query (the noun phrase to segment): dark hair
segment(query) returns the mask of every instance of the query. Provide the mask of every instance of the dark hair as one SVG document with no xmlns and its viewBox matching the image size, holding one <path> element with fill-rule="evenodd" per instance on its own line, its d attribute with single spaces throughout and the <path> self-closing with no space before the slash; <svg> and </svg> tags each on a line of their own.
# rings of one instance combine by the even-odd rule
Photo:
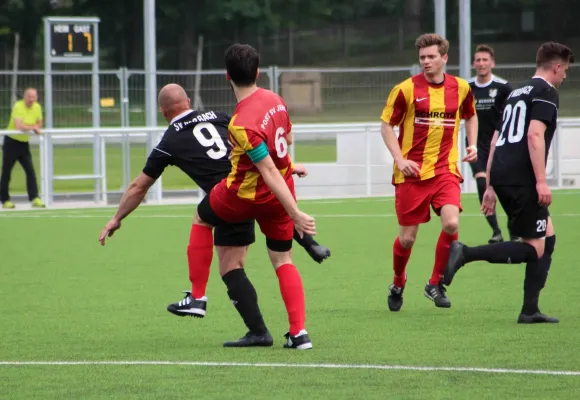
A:
<svg viewBox="0 0 580 400">
<path fill-rule="evenodd" d="M 244 44 L 233 44 L 225 51 L 225 63 L 227 72 L 234 84 L 241 87 L 253 85 L 256 81 L 260 58 L 258 51 L 250 45 Z"/>
<path fill-rule="evenodd" d="M 556 42 L 546 42 L 541 45 L 537 51 L 536 60 L 537 67 L 546 67 L 551 63 L 555 61 L 562 61 L 566 63 L 574 63 L 574 57 L 571 49 L 564 45 Z"/>
<path fill-rule="evenodd" d="M 419 50 L 426 47 L 437 46 L 440 54 L 442 56 L 448 53 L 449 47 L 449 42 L 441 36 L 437 34 L 433 33 L 427 33 L 418 37 L 415 42 L 416 49 Z"/>
<path fill-rule="evenodd" d="M 481 44 L 476 47 L 475 53 L 482 52 L 488 53 L 493 60 L 494 58 L 494 51 L 489 45 L 483 44 Z"/>
</svg>

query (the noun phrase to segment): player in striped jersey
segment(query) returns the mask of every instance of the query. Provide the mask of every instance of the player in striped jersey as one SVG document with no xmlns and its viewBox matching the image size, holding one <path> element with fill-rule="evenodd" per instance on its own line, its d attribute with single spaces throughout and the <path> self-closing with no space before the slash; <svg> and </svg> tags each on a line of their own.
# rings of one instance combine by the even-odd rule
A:
<svg viewBox="0 0 580 400">
<path fill-rule="evenodd" d="M 295 200 L 292 162 L 288 153 L 288 145 L 292 140 L 291 130 L 292 126 L 285 102 L 280 96 L 256 85 L 259 69 L 259 53 L 250 45 L 234 44 L 228 48 L 225 54 L 226 74 L 238 101 L 235 112 L 229 124 L 229 139 L 233 146 L 231 153 L 232 170 L 228 177 L 214 186 L 198 207 L 198 213 L 195 218 L 195 223 L 210 226 L 220 226 L 254 218 L 265 236 L 269 256 L 277 276 L 281 293 L 288 315 L 289 329 L 285 336 L 285 348 L 304 350 L 312 348 L 312 343 L 305 328 L 305 298 L 301 277 L 292 260 L 291 253 L 294 228 L 300 233 L 315 234 L 315 222 L 313 218 L 300 211 Z M 250 332 L 238 341 L 226 343 L 227 347 L 247 346 L 264 340 L 264 333 Z M 211 251 L 211 246 L 207 246 L 203 251 Z"/>
<path fill-rule="evenodd" d="M 437 34 L 423 34 L 416 41 L 422 72 L 397 85 L 392 89 L 381 117 L 382 122 L 381 131 L 385 143 L 394 159 L 393 183 L 395 187 L 395 207 L 400 227 L 399 234 L 394 243 L 393 252 L 394 282 L 389 288 L 388 304 L 391 311 L 399 311 L 403 302 L 403 293 L 406 281 L 406 268 L 420 224 L 430 221 L 430 207 L 441 217 L 442 229 L 437 243 L 433 271 L 424 291 L 425 296 L 433 301 L 436 306 L 447 308 L 451 305 L 441 281 L 449 253 L 451 242 L 457 240 L 460 210 L 460 184 L 463 180 L 458 167 L 458 140 L 460 119 L 465 119 L 468 140 L 467 155 L 463 161 L 472 162 L 477 160 L 477 135 L 478 123 L 472 91 L 466 80 L 443 73 L 448 57 L 449 42 Z M 398 139 L 394 131 L 394 125 L 399 127 Z"/>
</svg>

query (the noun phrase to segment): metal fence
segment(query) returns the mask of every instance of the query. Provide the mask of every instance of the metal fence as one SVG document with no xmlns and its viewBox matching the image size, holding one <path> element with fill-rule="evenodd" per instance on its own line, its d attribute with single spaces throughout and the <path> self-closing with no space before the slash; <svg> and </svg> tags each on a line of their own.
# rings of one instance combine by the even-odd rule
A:
<svg viewBox="0 0 580 400">
<path fill-rule="evenodd" d="M 39 154 L 36 162 L 39 167 L 40 182 L 42 198 L 48 205 L 65 200 L 88 201 L 99 204 L 115 203 L 130 182 L 141 170 L 150 151 L 142 144 L 158 142 L 165 128 L 129 127 L 112 128 L 58 129 L 46 130 L 41 138 L 34 138 L 33 144 L 38 146 Z M 294 142 L 290 149 L 291 156 L 297 162 L 305 162 L 309 171 L 308 179 L 296 180 L 297 196 L 313 198 L 386 196 L 393 195 L 394 191 L 391 181 L 393 161 L 382 141 L 380 133 L 380 123 L 325 124 L 295 124 L 293 128 Z M 547 165 L 549 183 L 553 188 L 580 187 L 580 118 L 561 118 Z M 175 180 L 171 182 L 169 169 L 149 192 L 148 200 L 153 202 L 179 197 L 189 199 L 200 196 L 200 192 L 186 175 L 175 171 L 183 185 L 175 191 Z M 474 192 L 476 188 L 467 164 L 460 163 L 461 172 L 465 179 L 462 188 L 464 192 Z M 460 159 L 464 153 L 464 140 L 459 140 Z M 66 191 L 58 190 L 58 184 L 66 184 Z M 0 136 L 11 133 L 0 129 Z M 11 185 L 24 182 L 17 182 L 12 178 Z M 71 146 L 80 146 L 69 151 Z"/>
<path fill-rule="evenodd" d="M 304 69 L 271 67 L 261 68 L 259 84 L 282 95 L 288 103 L 293 120 L 298 123 L 319 122 L 363 122 L 377 121 L 390 89 L 417 71 L 417 66 L 378 68 L 350 68 Z M 100 70 L 101 126 L 145 126 L 145 72 L 140 70 L 129 70 L 122 68 L 118 70 Z M 90 71 L 53 71 L 54 128 L 90 127 L 92 123 L 92 88 Z M 171 82 L 182 84 L 194 102 L 197 94 L 200 109 L 211 109 L 232 112 L 236 102 L 223 70 L 206 70 L 201 72 L 199 92 L 195 94 L 196 71 L 157 71 L 157 88 Z M 16 87 L 19 95 L 27 87 L 36 87 L 39 93 L 39 102 L 43 105 L 44 93 L 44 71 L 22 72 L 0 71 L 0 128 L 7 126 L 12 103 L 12 86 Z M 567 80 L 560 89 L 561 106 L 560 116 L 578 116 L 576 103 L 580 97 L 580 77 L 576 74 L 580 67 L 572 66 Z M 509 81 L 515 86 L 532 76 L 535 71 L 534 64 L 499 65 L 494 69 L 495 74 Z M 458 74 L 458 66 L 449 66 L 447 71 L 452 74 Z M 163 118 L 158 115 L 158 120 L 162 124 Z"/>
</svg>

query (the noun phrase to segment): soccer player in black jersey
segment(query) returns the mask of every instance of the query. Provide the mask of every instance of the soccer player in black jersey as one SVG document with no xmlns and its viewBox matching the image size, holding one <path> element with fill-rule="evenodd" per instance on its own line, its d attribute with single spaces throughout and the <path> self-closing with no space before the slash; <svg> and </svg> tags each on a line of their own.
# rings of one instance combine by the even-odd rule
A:
<svg viewBox="0 0 580 400">
<path fill-rule="evenodd" d="M 476 183 L 480 204 L 486 189 L 486 173 L 491 141 L 495 131 L 500 129 L 500 124 L 503 110 L 506 100 L 512 89 L 511 84 L 493 74 L 492 70 L 495 65 L 494 52 L 492 48 L 486 45 L 478 45 L 474 54 L 473 64 L 477 75 L 468 81 L 476 102 L 476 110 L 479 122 L 477 142 L 478 158 L 476 162 L 470 164 Z M 488 243 L 503 242 L 502 232 L 498 225 L 496 214 L 485 216 L 492 230 L 492 236 Z"/>
<path fill-rule="evenodd" d="M 469 247 L 459 242 L 453 242 L 443 280 L 448 286 L 459 268 L 470 262 L 483 260 L 492 263 L 527 263 L 524 284 L 524 302 L 517 323 L 557 323 L 558 319 L 542 314 L 538 305 L 540 293 L 546 282 L 556 241 L 555 232 L 548 209 L 552 199 L 551 192 L 546 180 L 546 165 L 548 153 L 556 128 L 559 103 L 558 87 L 562 84 L 569 66 L 575 60 L 569 47 L 554 42 L 541 44 L 536 56 L 537 71 L 532 78 L 510 93 L 503 114 L 501 132 L 495 133 L 492 141 L 488 166 L 488 185 L 483 199 L 482 210 L 487 216 L 495 211 L 496 195 L 507 214 L 511 232 L 522 238 L 522 242 L 511 241 L 476 247 Z"/>
<path fill-rule="evenodd" d="M 170 84 L 162 88 L 159 94 L 159 106 L 169 125 L 160 142 L 152 151 L 141 174 L 133 181 L 123 196 L 114 216 L 103 230 L 99 239 L 103 246 L 107 236 L 111 236 L 121 225 L 121 221 L 139 206 L 151 186 L 169 165 L 176 166 L 189 176 L 200 188 L 209 193 L 214 186 L 228 175 L 231 169 L 229 157 L 231 148 L 228 144 L 228 125 L 231 118 L 224 113 L 211 111 L 201 112 L 192 110 L 187 95 L 180 85 Z M 189 277 L 192 284 L 192 292 L 187 291 L 184 300 L 168 305 L 168 311 L 179 316 L 205 317 L 207 301 L 205 294 L 213 252 L 209 254 L 210 260 L 199 260 L 198 246 L 215 245 L 220 263 L 220 274 L 228 289 L 228 295 L 250 331 L 263 340 L 251 342 L 235 341 L 236 346 L 272 346 L 272 339 L 265 326 L 257 301 L 257 295 L 243 268 L 248 246 L 255 241 L 254 220 L 215 227 L 213 237 L 211 228 L 197 224 L 192 225 L 188 250 Z M 304 233 L 301 238 L 295 231 L 294 237 L 307 251 L 314 260 L 320 263 L 330 255 L 330 251 L 316 242 L 311 236 Z M 306 170 L 300 165 L 295 165 L 293 172 L 299 176 L 306 176 Z"/>
</svg>

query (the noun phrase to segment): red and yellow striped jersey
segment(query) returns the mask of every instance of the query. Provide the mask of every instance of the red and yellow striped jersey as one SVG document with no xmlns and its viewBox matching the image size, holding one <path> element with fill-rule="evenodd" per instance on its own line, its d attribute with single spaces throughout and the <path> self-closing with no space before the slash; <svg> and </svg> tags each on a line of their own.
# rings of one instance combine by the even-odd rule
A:
<svg viewBox="0 0 580 400">
<path fill-rule="evenodd" d="M 272 157 L 274 163 L 286 181 L 292 179 L 292 164 L 288 149 L 288 145 L 286 137 L 290 132 L 292 127 L 285 102 L 280 96 L 268 90 L 260 88 L 255 92 L 239 102 L 229 124 L 229 138 L 232 146 L 231 155 L 232 169 L 226 180 L 227 189 L 236 193 L 238 197 L 258 203 L 265 203 L 275 199 L 274 195 L 264 181 L 253 160 L 260 160 L 268 154 Z"/>
<path fill-rule="evenodd" d="M 468 119 L 475 115 L 475 102 L 469 85 L 466 80 L 451 75 L 445 74 L 443 84 L 434 84 L 427 81 L 423 72 L 406 80 L 393 88 L 388 98 L 381 117 L 382 121 L 394 126 L 399 126 L 399 132 L 398 141 L 404 158 L 414 161 L 419 165 L 421 172 L 419 177 L 406 177 L 394 164 L 393 184 L 429 179 L 437 175 L 450 172 L 462 179 L 458 166 L 458 138 L 460 119 Z"/>
</svg>

